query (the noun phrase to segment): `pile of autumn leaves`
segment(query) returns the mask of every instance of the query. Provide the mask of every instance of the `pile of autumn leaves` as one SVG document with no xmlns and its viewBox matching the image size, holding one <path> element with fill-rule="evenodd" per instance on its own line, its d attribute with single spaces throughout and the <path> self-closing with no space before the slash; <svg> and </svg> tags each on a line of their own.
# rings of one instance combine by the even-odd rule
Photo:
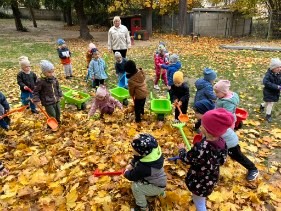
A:
<svg viewBox="0 0 281 211">
<path fill-rule="evenodd" d="M 101 171 L 116 171 L 125 167 L 131 157 L 131 139 L 138 133 L 143 132 L 150 133 L 158 140 L 165 158 L 177 155 L 177 145 L 183 142 L 178 130 L 170 125 L 173 116 L 169 116 L 164 123 L 158 123 L 154 114 L 146 109 L 143 123 L 139 125 L 135 124 L 131 106 L 123 113 L 119 111 L 110 116 L 105 116 L 104 120 L 93 119 L 87 120 L 87 113 L 83 111 L 77 111 L 75 106 L 67 105 L 62 114 L 62 125 L 57 133 L 52 133 L 46 130 L 46 120 L 42 114 L 35 116 L 28 110 L 22 113 L 15 114 L 12 118 L 13 122 L 11 130 L 7 132 L 1 131 L 0 156 L 10 171 L 10 175 L 2 179 L 0 183 L 1 194 L 0 199 L 1 209 L 14 210 L 23 210 L 32 208 L 46 210 L 128 210 L 135 204 L 130 188 L 130 183 L 122 176 L 108 177 L 110 176 L 94 177 L 92 172 L 97 168 Z M 263 210 L 267 206 L 277 207 L 281 206 L 281 185 L 280 180 L 274 180 L 271 176 L 281 169 L 280 162 L 273 165 L 264 165 L 265 158 L 272 154 L 275 147 L 280 146 L 281 130 L 269 131 L 270 136 L 260 136 L 258 128 L 259 122 L 248 120 L 244 128 L 238 132 L 241 147 L 257 165 L 261 172 L 259 179 L 252 183 L 247 183 L 245 179 L 246 170 L 238 164 L 228 159 L 227 163 L 221 168 L 221 179 L 215 190 L 208 198 L 207 206 L 211 210 Z M 154 199 L 151 203 L 155 210 L 195 210 L 190 194 L 184 183 L 184 178 L 188 168 L 179 161 L 177 163 L 165 161 L 165 169 L 168 178 L 167 197 Z M 194 119 L 192 110 L 189 110 L 190 121 L 184 129 L 188 139 L 192 141 L 193 135 L 192 126 Z M 77 43 L 75 47 L 81 48 L 81 44 Z M 84 64 L 76 62 L 82 67 Z M 84 78 L 82 72 L 79 77 Z"/>
</svg>

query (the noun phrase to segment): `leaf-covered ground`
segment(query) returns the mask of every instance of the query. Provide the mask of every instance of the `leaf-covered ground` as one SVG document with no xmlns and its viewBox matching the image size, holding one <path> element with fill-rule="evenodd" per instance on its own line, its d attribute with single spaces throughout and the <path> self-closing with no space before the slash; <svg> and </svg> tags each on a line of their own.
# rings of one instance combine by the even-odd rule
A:
<svg viewBox="0 0 281 211">
<path fill-rule="evenodd" d="M 130 182 L 121 176 L 95 178 L 92 174 L 96 167 L 103 171 L 112 171 L 124 168 L 132 155 L 130 144 L 132 137 L 139 132 L 147 132 L 155 136 L 161 145 L 165 158 L 177 155 L 177 145 L 183 141 L 178 130 L 170 126 L 173 116 L 169 115 L 164 123 L 157 123 L 155 115 L 149 111 L 149 101 L 147 102 L 144 120 L 140 125 L 134 124 L 131 102 L 123 114 L 119 111 L 112 116 L 106 116 L 104 120 L 95 119 L 86 120 L 89 103 L 86 111 L 78 111 L 74 105 L 68 104 L 62 112 L 62 125 L 57 133 L 52 133 L 46 130 L 46 120 L 42 114 L 34 115 L 28 110 L 13 115 L 11 130 L 7 132 L 0 130 L 0 158 L 10 171 L 9 176 L 2 178 L 0 184 L 0 205 L 2 210 L 127 210 L 135 204 L 130 188 Z M 207 66 L 217 70 L 219 78 L 231 80 L 232 90 L 237 92 L 241 99 L 240 107 L 247 109 L 250 115 L 243 128 L 238 133 L 242 149 L 256 164 L 260 172 L 259 180 L 250 183 L 245 180 L 246 170 L 238 164 L 229 159 L 221 169 L 221 180 L 213 193 L 209 196 L 207 205 L 210 210 L 270 210 L 281 208 L 281 162 L 280 151 L 281 133 L 280 102 L 275 105 L 273 115 L 274 121 L 270 125 L 264 121 L 264 115 L 258 112 L 259 105 L 262 100 L 262 79 L 271 57 L 278 57 L 281 53 L 265 52 L 221 50 L 218 45 L 233 43 L 237 40 L 209 38 L 200 37 L 199 42 L 192 43 L 189 37 L 180 37 L 173 35 L 162 35 L 156 34 L 148 41 L 137 41 L 128 54 L 129 58 L 135 60 L 138 66 L 143 67 L 147 74 L 147 82 L 150 89 L 155 95 L 163 96 L 165 91 L 157 93 L 152 90 L 154 73 L 153 66 L 153 54 L 159 41 L 165 41 L 170 52 L 179 54 L 183 65 L 182 69 L 190 86 L 192 103 L 195 92 L 194 81 L 201 76 L 203 68 Z M 13 108 L 20 106 L 19 96 L 20 92 L 16 83 L 16 75 L 19 69 L 17 59 L 21 54 L 29 57 L 36 73 L 40 75 L 39 64 L 40 59 L 48 59 L 55 63 L 57 76 L 61 84 L 94 95 L 93 89 L 84 80 L 86 72 L 85 55 L 88 43 L 65 35 L 69 47 L 73 52 L 73 64 L 75 76 L 71 81 L 64 80 L 62 67 L 59 63 L 54 42 L 58 33 L 66 28 L 49 26 L 48 30 L 59 30 L 49 36 L 44 43 L 39 32 L 37 39 L 26 32 L 20 36 L 17 32 L 4 34 L 0 40 L 0 89 L 7 97 Z M 179 162 L 177 164 L 166 161 L 165 168 L 168 178 L 167 197 L 154 199 L 151 203 L 154 210 L 195 210 L 190 193 L 183 182 L 188 167 Z M 113 66 L 113 56 L 107 53 L 104 41 L 94 40 L 103 55 L 107 54 L 109 67 L 107 84 L 110 88 L 117 84 Z M 193 137 L 192 125 L 194 121 L 193 110 L 189 109 L 190 122 L 184 130 L 189 140 Z M 279 40 L 267 44 L 281 45 Z"/>
</svg>

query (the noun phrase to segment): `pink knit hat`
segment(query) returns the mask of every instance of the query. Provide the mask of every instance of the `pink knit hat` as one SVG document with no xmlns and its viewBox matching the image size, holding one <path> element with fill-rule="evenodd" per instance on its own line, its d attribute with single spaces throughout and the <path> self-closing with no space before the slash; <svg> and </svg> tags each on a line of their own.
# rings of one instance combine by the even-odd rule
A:
<svg viewBox="0 0 281 211">
<path fill-rule="evenodd" d="M 100 85 L 97 89 L 96 94 L 97 97 L 105 97 L 107 95 L 107 91 L 105 86 L 104 85 Z"/>
<path fill-rule="evenodd" d="M 230 81 L 226 80 L 220 80 L 214 85 L 214 89 L 223 93 L 227 94 L 229 92 L 230 86 Z"/>
<path fill-rule="evenodd" d="M 219 108 L 217 109 L 211 110 L 207 112 L 203 115 L 201 119 L 201 123 L 208 133 L 215 137 L 219 137 L 225 133 L 227 129 L 231 127 L 234 121 L 234 117 L 232 113 L 228 111 L 223 108 Z"/>
</svg>

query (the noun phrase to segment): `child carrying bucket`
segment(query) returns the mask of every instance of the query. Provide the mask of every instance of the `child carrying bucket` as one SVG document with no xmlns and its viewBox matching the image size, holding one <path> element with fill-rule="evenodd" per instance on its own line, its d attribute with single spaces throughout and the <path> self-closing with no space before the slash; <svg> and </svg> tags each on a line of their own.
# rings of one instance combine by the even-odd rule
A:
<svg viewBox="0 0 281 211">
<path fill-rule="evenodd" d="M 164 162 L 164 158 L 162 154 L 161 149 L 157 141 L 153 136 L 149 134 L 141 133 L 135 137 L 132 141 L 131 145 L 133 149 L 133 153 L 134 157 L 131 161 L 129 165 L 127 165 L 123 176 L 132 182 L 132 190 L 135 200 L 137 206 L 132 210 L 139 211 L 148 211 L 149 209 L 147 201 L 145 196 L 165 196 L 165 190 L 167 182 L 167 178 L 163 168 Z"/>
<path fill-rule="evenodd" d="M 221 165 L 223 165 L 226 160 L 227 154 L 227 147 L 225 141 L 221 137 L 234 122 L 233 114 L 222 108 L 217 109 L 209 111 L 205 113 L 202 117 L 202 121 L 201 130 L 205 137 L 198 143 L 193 146 L 190 151 L 186 151 L 183 147 L 184 144 L 180 145 L 179 154 L 180 159 L 187 164 L 191 166 L 190 167 L 186 176 L 185 181 L 188 188 L 192 193 L 192 198 L 197 210 L 206 211 L 206 197 L 210 195 L 213 191 L 219 179 L 219 169 Z"/>
<path fill-rule="evenodd" d="M 118 78 L 118 86 L 123 88 L 127 88 L 128 86 L 128 81 L 126 77 L 126 74 L 124 66 L 127 61 L 127 59 L 122 57 L 121 53 L 117 51 L 114 53 L 116 62 L 115 65 L 116 74 Z"/>
<path fill-rule="evenodd" d="M 245 156 L 241 150 L 239 143 L 239 139 L 233 129 L 229 128 L 228 128 L 226 132 L 221 136 L 225 141 L 228 149 L 228 154 L 232 159 L 236 161 L 248 170 L 246 179 L 249 181 L 252 181 L 256 179 L 259 173 L 259 172 L 254 163 Z M 201 123 L 201 118 L 207 111 L 215 109 L 212 103 L 208 100 L 199 100 L 201 101 L 197 101 L 194 105 L 195 116 Z"/>
</svg>

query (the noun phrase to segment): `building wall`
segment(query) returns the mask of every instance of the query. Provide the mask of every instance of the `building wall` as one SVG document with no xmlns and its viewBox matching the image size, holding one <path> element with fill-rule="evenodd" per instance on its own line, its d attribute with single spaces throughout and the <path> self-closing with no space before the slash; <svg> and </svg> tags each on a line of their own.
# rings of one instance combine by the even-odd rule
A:
<svg viewBox="0 0 281 211">
<path fill-rule="evenodd" d="M 33 9 L 36 20 L 63 20 L 63 14 L 62 12 L 58 10 L 54 10 L 50 11 L 50 10 L 37 9 Z M 19 8 L 22 16 L 24 18 L 31 18 L 30 15 L 29 9 L 27 8 Z"/>
</svg>

